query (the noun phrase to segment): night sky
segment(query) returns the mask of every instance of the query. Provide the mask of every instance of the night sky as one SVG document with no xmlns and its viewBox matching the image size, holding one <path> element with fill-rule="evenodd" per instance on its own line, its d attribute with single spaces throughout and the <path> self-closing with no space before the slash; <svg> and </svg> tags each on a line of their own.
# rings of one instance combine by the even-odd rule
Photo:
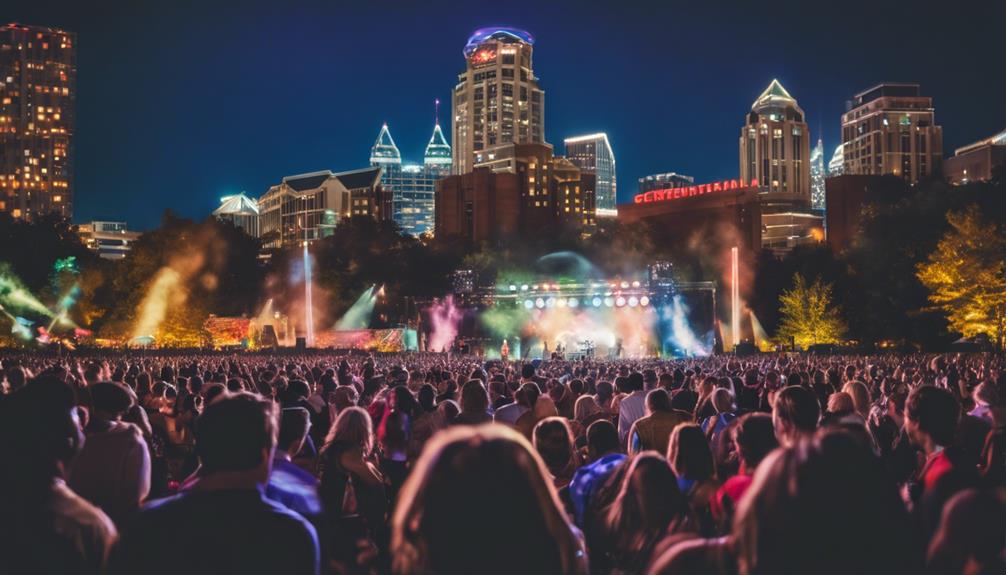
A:
<svg viewBox="0 0 1006 575">
<path fill-rule="evenodd" d="M 827 161 L 838 142 L 840 115 L 852 94 L 884 80 L 918 82 L 935 101 L 937 121 L 944 129 L 944 153 L 1006 128 L 1006 62 L 1001 42 L 1006 3 L 1000 0 L 946 2 L 822 1 L 659 2 L 590 1 L 422 2 L 289 0 L 285 2 L 6 0 L 0 19 L 61 27 L 78 33 L 75 220 L 124 219 L 136 230 L 155 226 L 165 208 L 200 219 L 217 207 L 221 196 L 244 190 L 255 198 L 286 175 L 326 169 L 338 171 L 365 167 L 382 122 L 387 122 L 405 160 L 419 162 L 432 129 L 434 98 L 442 99 L 442 126 L 450 137 L 450 93 L 465 64 L 460 50 L 475 28 L 499 24 L 527 29 L 536 37 L 534 67 L 545 93 L 546 137 L 561 154 L 563 137 L 606 130 L 617 157 L 620 201 L 632 198 L 639 176 L 672 170 L 707 181 L 738 176 L 738 133 L 752 102 L 776 76 L 806 112 L 814 142 L 823 129 Z"/>
</svg>

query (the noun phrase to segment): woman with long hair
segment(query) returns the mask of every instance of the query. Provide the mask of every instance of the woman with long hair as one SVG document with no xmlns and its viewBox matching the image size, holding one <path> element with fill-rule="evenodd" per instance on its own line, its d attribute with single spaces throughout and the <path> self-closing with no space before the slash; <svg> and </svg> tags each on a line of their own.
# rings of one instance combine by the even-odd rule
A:
<svg viewBox="0 0 1006 575">
<path fill-rule="evenodd" d="M 676 427 L 672 433 L 668 447 L 667 458 L 676 476 L 679 489 L 685 494 L 698 519 L 703 533 L 710 534 L 714 524 L 710 507 L 711 501 L 720 486 L 716 478 L 712 453 L 705 435 L 697 424 L 683 424 Z"/>
<path fill-rule="evenodd" d="M 533 429 L 533 445 L 544 462 L 551 476 L 555 487 L 561 489 L 567 486 L 579 465 L 573 437 L 567 419 L 557 416 L 542 419 Z"/>
<path fill-rule="evenodd" d="M 435 436 L 425 450 L 403 488 L 393 517 L 391 547 L 393 572 L 398 574 L 435 573 L 442 575 L 469 574 L 549 574 L 554 573 L 581 574 L 587 571 L 586 555 L 579 532 L 571 525 L 562 509 L 544 464 L 524 437 L 505 426 L 457 426 Z"/>
<path fill-rule="evenodd" d="M 355 406 L 344 409 L 331 427 L 322 450 L 323 464 L 320 486 L 320 493 L 327 515 L 334 521 L 333 530 L 336 537 L 350 529 L 359 532 L 358 524 L 362 523 L 363 529 L 373 535 L 379 532 L 384 524 L 388 506 L 383 477 L 375 464 L 374 436 L 371 418 L 366 410 Z M 348 527 L 351 522 L 354 526 Z"/>
<path fill-rule="evenodd" d="M 474 425 L 491 422 L 492 418 L 488 411 L 489 405 L 489 398 L 485 387 L 481 380 L 477 379 L 472 379 L 465 383 L 461 390 L 461 394 L 460 405 L 461 411 L 453 423 L 458 424 L 463 424 Z"/>
<path fill-rule="evenodd" d="M 615 501 L 608 509 L 606 520 L 609 565 L 614 573 L 640 573 L 649 562 L 658 543 L 671 537 L 682 537 L 690 528 L 688 501 L 677 485 L 675 475 L 665 458 L 655 451 L 647 451 L 639 454 L 632 459 L 622 481 Z"/>
</svg>

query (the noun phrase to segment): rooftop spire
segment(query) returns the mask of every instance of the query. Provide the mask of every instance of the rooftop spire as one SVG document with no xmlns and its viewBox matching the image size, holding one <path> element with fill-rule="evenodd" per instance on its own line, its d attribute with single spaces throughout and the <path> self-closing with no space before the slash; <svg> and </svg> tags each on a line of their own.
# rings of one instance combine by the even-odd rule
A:
<svg viewBox="0 0 1006 575">
<path fill-rule="evenodd" d="M 452 162 L 452 158 L 451 147 L 446 141 L 439 124 L 439 99 L 435 99 L 435 124 L 432 136 L 426 148 L 424 156 L 424 165 L 433 165 L 450 166 Z"/>
<path fill-rule="evenodd" d="M 395 143 L 390 134 L 387 123 L 384 123 L 377 139 L 371 150 L 371 155 L 370 159 L 371 165 L 378 165 L 401 164 L 401 155 Z"/>
</svg>

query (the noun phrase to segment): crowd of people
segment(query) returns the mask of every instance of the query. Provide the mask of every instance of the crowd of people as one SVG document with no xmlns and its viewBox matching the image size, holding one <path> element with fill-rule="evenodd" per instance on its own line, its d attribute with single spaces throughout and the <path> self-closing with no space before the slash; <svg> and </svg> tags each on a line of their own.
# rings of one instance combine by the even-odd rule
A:
<svg viewBox="0 0 1006 575">
<path fill-rule="evenodd" d="M 0 573 L 327 573 L 470 574 L 474 573 L 719 574 L 1006 574 L 1006 357 L 986 354 L 842 356 L 774 354 L 743 358 L 506 361 L 442 354 L 340 355 L 229 355 L 85 354 L 66 357 L 8 352 L 0 357 Z"/>
</svg>

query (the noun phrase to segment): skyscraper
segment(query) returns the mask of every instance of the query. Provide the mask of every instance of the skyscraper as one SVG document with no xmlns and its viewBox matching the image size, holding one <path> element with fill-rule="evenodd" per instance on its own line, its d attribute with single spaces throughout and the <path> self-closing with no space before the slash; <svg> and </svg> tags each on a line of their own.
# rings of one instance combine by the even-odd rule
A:
<svg viewBox="0 0 1006 575">
<path fill-rule="evenodd" d="M 765 192 L 785 194 L 791 198 L 810 202 L 810 182 L 808 129 L 803 110 L 775 78 L 762 94 L 754 101 L 740 136 L 740 177 L 745 183 L 756 179 Z"/>
<path fill-rule="evenodd" d="M 377 140 L 371 150 L 371 166 L 381 166 L 381 186 L 391 197 L 391 217 L 403 231 L 417 236 L 434 229 L 435 185 L 437 180 L 450 174 L 451 162 L 451 148 L 444 138 L 439 122 L 435 121 L 432 136 L 425 150 L 423 164 L 403 164 L 400 153 L 391 136 L 387 124 L 383 125 Z"/>
<path fill-rule="evenodd" d="M 823 158 L 824 154 L 823 140 L 819 138 L 815 147 L 811 152 L 810 159 L 811 189 L 811 207 L 816 210 L 825 210 L 825 181 L 827 174 Z"/>
<path fill-rule="evenodd" d="M 616 166 L 615 158 L 606 133 L 598 133 L 589 135 L 568 138 L 564 140 L 566 157 L 584 173 L 591 173 L 596 175 L 596 212 L 599 217 L 616 215 L 617 193 Z"/>
<path fill-rule="evenodd" d="M 942 173 L 942 128 L 936 124 L 932 98 L 921 95 L 919 84 L 884 83 L 855 95 L 842 119 L 842 141 L 844 145 L 844 165 L 846 174 L 861 175 L 897 175 L 912 183 Z"/>
<path fill-rule="evenodd" d="M 76 70 L 75 35 L 59 29 L 8 24 L 0 27 L 0 212 L 6 212 L 17 218 L 29 218 L 51 212 L 72 218 L 73 180 L 73 143 L 76 85 Z"/>
<path fill-rule="evenodd" d="M 463 174 L 471 171 L 475 163 L 474 156 L 478 152 L 513 143 L 544 143 L 544 95 L 533 72 L 532 58 L 534 39 L 527 31 L 510 28 L 493 27 L 476 30 L 469 39 L 463 51 L 467 69 L 461 74 L 453 93 L 452 112 L 453 174 Z"/>
<path fill-rule="evenodd" d="M 828 177 L 833 177 L 845 174 L 844 159 L 844 144 L 839 144 L 834 151 L 832 156 L 828 164 Z"/>
</svg>

